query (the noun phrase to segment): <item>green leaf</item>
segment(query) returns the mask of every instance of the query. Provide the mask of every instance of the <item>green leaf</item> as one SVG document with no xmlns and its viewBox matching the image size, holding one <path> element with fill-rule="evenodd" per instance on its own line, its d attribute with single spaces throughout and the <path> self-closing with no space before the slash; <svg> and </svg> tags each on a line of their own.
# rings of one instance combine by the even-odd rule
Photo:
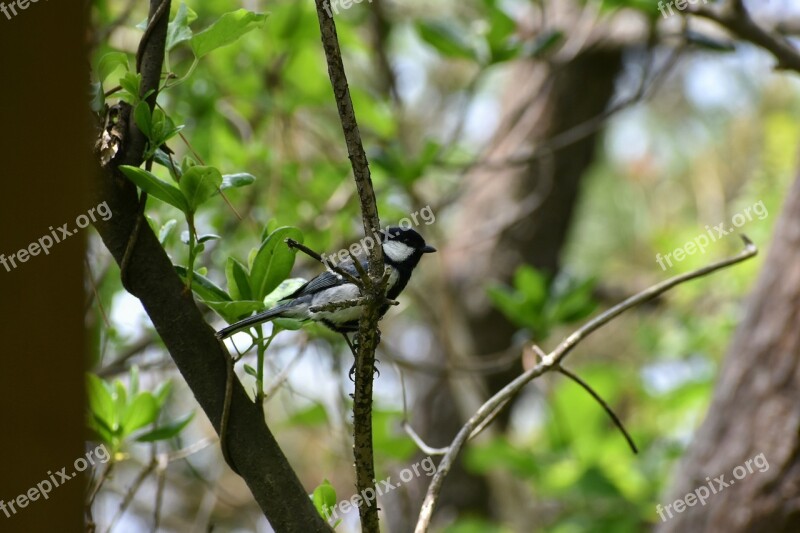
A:
<svg viewBox="0 0 800 533">
<path fill-rule="evenodd" d="M 190 40 L 193 34 L 192 30 L 189 28 L 189 24 L 197 18 L 197 14 L 182 2 L 179 7 L 173 21 L 169 23 L 168 27 L 166 43 L 166 51 L 168 52 L 181 43 Z"/>
<path fill-rule="evenodd" d="M 285 318 L 277 318 L 272 321 L 272 325 L 284 330 L 294 331 L 298 330 L 302 328 L 304 323 L 303 321 L 297 319 Z"/>
<path fill-rule="evenodd" d="M 211 301 L 205 300 L 203 302 L 229 323 L 233 323 L 241 319 L 251 315 L 254 311 L 260 311 L 264 309 L 262 302 L 258 301 L 249 301 L 245 300 L 235 301 Z"/>
<path fill-rule="evenodd" d="M 154 162 L 168 169 L 172 178 L 178 181 L 182 175 L 182 171 L 179 165 L 174 163 L 170 158 L 169 155 L 160 148 L 153 153 Z"/>
<path fill-rule="evenodd" d="M 155 422 L 158 415 L 159 409 L 156 400 L 150 392 L 145 391 L 137 395 L 134 400 L 128 407 L 122 420 L 121 424 L 123 431 L 123 435 L 127 435 L 144 426 Z"/>
<path fill-rule="evenodd" d="M 164 245 L 167 238 L 177 223 L 177 219 L 170 219 L 161 227 L 158 233 L 158 237 L 160 244 Z"/>
<path fill-rule="evenodd" d="M 193 418 L 195 412 L 191 412 L 186 415 L 173 422 L 149 431 L 139 436 L 136 440 L 140 442 L 152 442 L 164 440 L 167 440 L 176 436 L 186 427 Z"/>
<path fill-rule="evenodd" d="M 417 29 L 422 39 L 427 43 L 432 46 L 443 55 L 449 57 L 457 57 L 471 59 L 476 59 L 477 54 L 472 44 L 464 37 L 467 33 L 464 29 L 457 27 L 453 22 L 441 20 L 443 21 L 423 21 L 417 24 Z"/>
<path fill-rule="evenodd" d="M 128 72 L 120 79 L 119 84 L 127 95 L 126 99 L 124 94 L 120 97 L 132 104 L 133 104 L 139 101 L 139 93 L 141 81 L 141 74 L 130 72 Z"/>
<path fill-rule="evenodd" d="M 164 405 L 172 389 L 172 380 L 167 380 L 160 385 L 155 392 L 154 396 L 159 407 L 160 410 Z"/>
<path fill-rule="evenodd" d="M 230 188 L 247 186 L 251 184 L 256 180 L 254 175 L 247 173 L 236 173 L 230 174 L 223 175 L 223 181 L 220 189 L 223 190 Z"/>
<path fill-rule="evenodd" d="M 115 408 L 117 413 L 117 417 L 120 424 L 124 419 L 128 406 L 127 391 L 124 384 L 120 380 L 116 380 L 113 384 L 113 394 L 115 402 Z"/>
<path fill-rule="evenodd" d="M 190 212 L 195 212 L 199 206 L 213 196 L 222 184 L 222 177 L 218 169 L 214 167 L 197 165 L 199 166 L 193 166 L 185 172 L 179 184 L 181 190 L 188 203 Z"/>
<path fill-rule="evenodd" d="M 196 272 L 193 275 L 192 290 L 205 302 L 221 302 L 225 301 L 230 302 L 231 298 L 226 292 L 207 278 Z M 185 284 L 187 280 L 187 270 L 184 266 L 175 265 L 174 268 Z"/>
<path fill-rule="evenodd" d="M 193 36 L 189 41 L 196 58 L 201 58 L 215 49 L 234 42 L 247 33 L 264 25 L 268 15 L 240 9 L 235 11 L 224 14 L 209 27 Z"/>
<path fill-rule="evenodd" d="M 154 197 L 179 209 L 185 213 L 189 213 L 189 206 L 185 198 L 179 189 L 161 180 L 151 173 L 141 168 L 125 165 L 121 165 L 120 168 L 124 175 L 145 192 Z"/>
<path fill-rule="evenodd" d="M 102 56 L 98 62 L 97 70 L 98 78 L 102 84 L 110 74 L 119 67 L 125 68 L 126 72 L 129 68 L 127 54 L 120 52 L 111 52 Z"/>
<path fill-rule="evenodd" d="M 548 297 L 548 281 L 546 276 L 534 268 L 523 264 L 516 272 L 514 276 L 515 287 L 523 293 L 531 303 L 538 307 L 542 306 Z"/>
<path fill-rule="evenodd" d="M 568 324 L 585 318 L 594 312 L 597 307 L 597 305 L 593 298 L 593 294 L 595 283 L 594 279 L 587 279 L 571 288 L 567 291 L 554 297 L 552 302 L 548 311 L 552 321 L 556 323 Z"/>
<path fill-rule="evenodd" d="M 197 243 L 200 244 L 213 240 L 217 240 L 222 238 L 218 235 L 214 234 L 203 234 L 197 236 Z"/>
<path fill-rule="evenodd" d="M 270 308 L 275 306 L 278 302 L 294 292 L 307 281 L 302 278 L 287 278 L 280 283 L 280 285 L 267 295 L 263 300 L 265 308 Z"/>
<path fill-rule="evenodd" d="M 135 122 L 138 127 L 147 138 L 152 138 L 153 122 L 151 112 L 149 105 L 146 101 L 141 101 L 136 106 L 134 110 L 134 116 Z"/>
<path fill-rule="evenodd" d="M 186 172 L 192 167 L 199 164 L 189 155 L 185 155 L 181 162 L 180 167 L 181 175 Z"/>
<path fill-rule="evenodd" d="M 233 300 L 252 300 L 252 293 L 249 279 L 249 275 L 245 267 L 233 257 L 229 257 L 226 264 L 226 275 L 228 286 L 228 290 Z"/>
<path fill-rule="evenodd" d="M 139 391 L 139 373 L 138 366 L 134 364 L 130 369 L 129 378 L 129 391 L 131 395 L 136 395 Z"/>
<path fill-rule="evenodd" d="M 251 366 L 247 364 L 244 364 L 244 369 L 246 374 L 250 375 L 257 378 L 258 376 L 256 369 Z"/>
<path fill-rule="evenodd" d="M 105 381 L 93 374 L 87 374 L 87 391 L 89 407 L 94 416 L 110 429 L 115 425 L 115 406 L 112 395 Z"/>
<path fill-rule="evenodd" d="M 312 500 L 321 517 L 327 520 L 330 518 L 331 510 L 336 506 L 337 502 L 336 492 L 334 488 L 326 478 L 321 484 L 314 489 L 312 496 Z"/>
<path fill-rule="evenodd" d="M 250 277 L 253 298 L 261 300 L 283 282 L 291 272 L 295 260 L 296 250 L 290 249 L 284 241 L 289 237 L 302 244 L 303 236 L 300 230 L 294 227 L 281 227 L 272 232 L 264 241 L 256 254 L 251 270 Z"/>
</svg>

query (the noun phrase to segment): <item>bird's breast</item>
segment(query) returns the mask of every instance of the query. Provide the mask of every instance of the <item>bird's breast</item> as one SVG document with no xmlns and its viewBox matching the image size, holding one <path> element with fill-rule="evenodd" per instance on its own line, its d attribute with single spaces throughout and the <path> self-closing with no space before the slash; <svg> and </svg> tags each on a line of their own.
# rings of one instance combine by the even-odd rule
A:
<svg viewBox="0 0 800 533">
<path fill-rule="evenodd" d="M 360 290 L 354 285 L 348 283 L 321 291 L 314 295 L 310 307 L 321 306 L 329 303 L 342 302 L 355 299 L 360 297 Z M 362 311 L 362 306 L 356 306 L 335 311 L 321 311 L 314 313 L 310 313 L 314 320 L 326 320 L 335 324 L 339 324 L 359 319 Z"/>
</svg>

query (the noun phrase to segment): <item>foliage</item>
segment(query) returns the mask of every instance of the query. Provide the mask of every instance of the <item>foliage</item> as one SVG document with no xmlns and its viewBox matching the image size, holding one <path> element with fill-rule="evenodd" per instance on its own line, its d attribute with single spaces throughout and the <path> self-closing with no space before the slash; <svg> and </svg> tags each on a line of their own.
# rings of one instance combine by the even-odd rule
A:
<svg viewBox="0 0 800 533">
<path fill-rule="evenodd" d="M 156 424 L 163 410 L 171 389 L 171 382 L 166 382 L 154 392 L 139 390 L 137 367 L 133 367 L 130 374 L 128 387 L 120 380 L 109 383 L 92 374 L 87 375 L 87 386 L 90 412 L 88 424 L 100 441 L 105 444 L 114 456 L 126 446 L 134 442 L 152 442 L 171 439 L 176 436 L 186 427 L 193 417 L 193 412 L 162 425 Z M 139 431 L 146 427 L 155 425 L 148 431 Z"/>
<path fill-rule="evenodd" d="M 98 41 L 92 61 L 94 110 L 123 101 L 133 106 L 135 122 L 147 138 L 148 166 L 123 168 L 126 178 L 147 194 L 146 219 L 214 328 L 269 308 L 322 268 L 283 244 L 288 236 L 320 252 L 339 250 L 361 236 L 360 217 L 320 44 L 313 2 L 280 1 L 269 3 L 270 14 L 231 9 L 229 1 L 174 3 L 170 19 L 163 89 L 152 112 L 139 93 L 141 78 L 133 72 L 144 7 L 138 5 L 112 36 Z M 519 330 L 519 338 L 549 347 L 598 310 L 655 281 L 696 267 L 738 249 L 734 238 L 716 243 L 703 255 L 693 255 L 666 272 L 657 267 L 654 254 L 669 252 L 753 202 L 763 199 L 771 216 L 750 222 L 743 230 L 764 250 L 794 166 L 800 128 L 794 118 L 800 105 L 796 90 L 713 56 L 698 54 L 687 60 L 652 99 L 611 119 L 598 149 L 598 158 L 584 184 L 560 275 L 554 279 L 522 264 L 509 284 L 485 281 L 490 300 Z M 511 415 L 508 428 L 466 448 L 466 466 L 475 473 L 505 472 L 521 482 L 546 531 L 639 531 L 655 523 L 672 467 L 707 406 L 714 375 L 740 314 L 739 304 L 761 264 L 755 262 L 679 289 L 651 307 L 624 317 L 601 338 L 595 336 L 567 362 L 618 411 L 643 453 L 634 458 L 604 412 L 582 389 L 560 376 L 536 381 Z M 478 1 L 410 4 L 388 12 L 390 57 L 400 78 L 398 103 L 385 85 L 377 57 L 373 6 L 365 1 L 341 12 L 336 19 L 359 125 L 368 151 L 382 219 L 390 224 L 429 203 L 443 210 L 435 225 L 420 228 L 435 246 L 461 230 L 479 234 L 491 221 L 475 220 L 471 227 L 453 227 L 446 214 L 458 201 L 464 173 L 482 150 L 503 104 L 505 85 L 514 88 L 514 60 L 547 62 L 558 55 L 574 29 L 552 23 L 534 30 L 520 22 L 517 2 Z M 320 328 L 303 328 L 289 320 L 249 331 L 251 345 L 241 351 L 240 378 L 260 395 L 301 350 L 308 350 L 271 403 L 264 402 L 266 416 L 307 487 L 321 515 L 340 494 L 351 494 L 347 374 L 351 360 L 344 345 Z M 188 445 L 208 430 L 205 421 L 171 413 L 188 411 L 194 400 L 176 381 L 173 398 L 167 402 L 169 359 L 132 297 L 125 297 L 118 268 L 99 257 L 91 257 L 96 303 L 89 312 L 91 368 L 106 370 L 144 339 L 147 347 L 133 357 L 153 390 L 139 390 L 137 371 L 108 381 L 89 374 L 89 428 L 115 452 L 141 458 L 151 451 Z M 446 325 L 448 317 L 423 314 L 443 298 L 433 266 L 402 296 L 402 311 L 392 309 L 382 326 L 388 348 L 405 348 Z M 376 386 L 375 439 L 379 476 L 413 459 L 416 447 L 400 429 L 402 397 L 387 354 Z M 170 495 L 187 508 L 195 508 L 197 477 L 230 493 L 229 480 L 215 473 L 222 459 L 216 455 L 182 468 L 169 466 Z M 713 63 L 730 72 L 724 102 L 708 103 L 691 86 Z M 246 504 L 213 513 L 223 529 L 253 530 L 260 510 Z M 509 532 L 512 525 L 465 515 L 444 530 L 450 533 Z M 92 11 L 98 28 L 111 27 L 127 2 L 96 0 Z M 655 2 L 603 1 L 601 17 L 625 7 L 659 18 Z M 630 53 L 628 71 L 648 70 Z M 627 70 L 619 91 L 632 85 Z"/>
</svg>

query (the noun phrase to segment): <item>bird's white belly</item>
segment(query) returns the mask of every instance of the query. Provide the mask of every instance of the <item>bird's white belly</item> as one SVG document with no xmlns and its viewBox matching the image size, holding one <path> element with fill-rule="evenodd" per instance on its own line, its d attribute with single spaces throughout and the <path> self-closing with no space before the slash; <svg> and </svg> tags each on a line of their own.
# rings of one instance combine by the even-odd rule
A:
<svg viewBox="0 0 800 533">
<path fill-rule="evenodd" d="M 352 284 L 347 284 L 324 290 L 314 296 L 312 301 L 309 307 L 319 306 L 330 303 L 352 300 L 360 297 L 360 292 L 356 286 Z M 310 316 L 315 320 L 326 319 L 339 324 L 359 319 L 362 313 L 362 306 L 356 306 L 348 308 L 334 311 L 309 312 Z"/>
</svg>

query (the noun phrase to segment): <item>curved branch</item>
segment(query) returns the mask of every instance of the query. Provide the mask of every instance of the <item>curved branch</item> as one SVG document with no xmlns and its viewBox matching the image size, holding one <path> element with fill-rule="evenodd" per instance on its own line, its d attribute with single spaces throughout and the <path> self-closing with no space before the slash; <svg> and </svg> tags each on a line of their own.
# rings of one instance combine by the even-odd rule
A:
<svg viewBox="0 0 800 533">
<path fill-rule="evenodd" d="M 757 248 L 746 236 L 741 235 L 746 248 L 734 257 L 719 261 L 697 270 L 673 277 L 650 287 L 627 299 L 602 313 L 585 324 L 566 338 L 538 364 L 513 380 L 483 404 L 459 431 L 437 468 L 426 494 L 414 533 L 425 533 L 429 527 L 432 516 L 443 482 L 453 465 L 457 456 L 475 429 L 495 412 L 497 408 L 519 393 L 530 381 L 549 371 L 558 369 L 562 360 L 586 337 L 627 310 L 652 299 L 684 282 L 701 277 L 748 259 L 757 254 Z"/>
</svg>

